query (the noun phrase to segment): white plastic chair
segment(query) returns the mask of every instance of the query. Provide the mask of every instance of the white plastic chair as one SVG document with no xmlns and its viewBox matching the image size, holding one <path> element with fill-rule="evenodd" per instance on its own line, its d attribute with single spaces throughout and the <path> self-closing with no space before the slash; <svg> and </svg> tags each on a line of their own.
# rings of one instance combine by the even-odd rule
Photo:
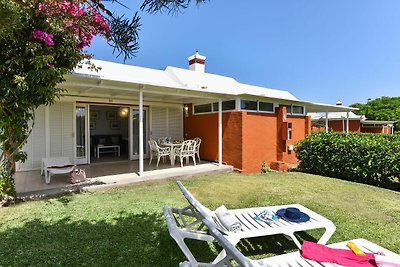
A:
<svg viewBox="0 0 400 267">
<path fill-rule="evenodd" d="M 196 141 L 192 140 L 185 140 L 180 147 L 175 147 L 174 150 L 174 155 L 173 162 L 175 162 L 176 157 L 179 157 L 180 161 L 181 167 L 183 167 L 183 160 L 185 157 L 188 164 L 189 158 L 190 157 L 192 157 L 194 164 L 194 166 L 196 166 L 195 151 L 196 145 Z"/>
<path fill-rule="evenodd" d="M 71 163 L 69 157 L 55 157 L 51 158 L 42 158 L 41 169 L 41 175 L 44 175 L 46 184 L 49 184 L 51 179 L 51 175 L 56 174 L 65 174 L 70 173 L 74 169 L 75 165 Z"/>
<path fill-rule="evenodd" d="M 199 161 L 200 163 L 200 156 L 199 151 L 200 153 L 200 147 L 202 140 L 198 137 L 197 137 L 192 140 L 196 141 L 195 154 L 196 154 Z"/>
<path fill-rule="evenodd" d="M 150 158 L 149 165 L 151 164 L 153 157 L 153 156 L 157 156 L 157 162 L 156 167 L 158 167 L 161 156 L 163 158 L 163 162 L 165 162 L 165 158 L 164 157 L 167 156 L 169 157 L 171 151 L 169 147 L 160 147 L 157 143 L 156 141 L 151 139 L 151 140 L 148 141 L 150 148 Z"/>
<path fill-rule="evenodd" d="M 274 266 L 279 267 L 301 267 L 320 266 L 333 267 L 340 266 L 337 264 L 325 262 L 322 263 L 304 258 L 301 255 L 299 251 L 262 259 L 253 260 L 245 256 L 216 228 L 214 224 L 204 218 L 202 221 L 209 231 L 209 232 L 214 239 L 213 241 L 219 243 L 225 252 L 225 257 L 211 264 L 203 265 L 208 267 L 227 266 L 262 267 L 270 267 Z M 350 249 L 345 245 L 349 242 L 355 243 L 362 251 L 367 253 L 376 252 L 382 253 L 389 258 L 391 262 L 400 262 L 400 255 L 388 250 L 369 241 L 364 239 L 355 239 L 353 240 L 327 245 L 330 247 L 340 249 Z M 190 262 L 185 262 L 179 265 L 182 267 L 187 266 L 189 267 L 194 266 L 204 266 L 196 263 L 194 265 Z M 397 266 L 388 264 L 387 266 Z M 235 263 L 231 263 L 233 259 Z"/>
<path fill-rule="evenodd" d="M 182 209 L 167 207 L 163 209 L 169 232 L 189 261 L 184 263 L 182 266 L 224 266 L 223 264 L 219 265 L 202 265 L 198 262 L 184 242 L 186 238 L 205 241 L 212 241 L 216 237 L 205 232 L 204 225 L 205 220 L 219 231 L 233 247 L 242 239 L 280 234 L 287 236 L 300 248 L 301 244 L 297 237 L 293 234 L 297 232 L 324 228 L 325 231 L 318 241 L 319 244 L 326 244 L 336 229 L 335 225 L 328 219 L 312 211 L 301 205 L 297 204 L 262 207 L 229 210 L 242 224 L 241 230 L 236 232 L 231 232 L 223 226 L 214 212 L 201 204 L 183 185 L 180 181 L 177 181 L 179 188 L 190 205 Z M 254 218 L 256 215 L 265 210 L 275 213 L 280 208 L 295 207 L 307 214 L 311 218 L 308 222 L 294 223 L 281 219 L 269 225 Z M 227 256 L 227 252 L 223 249 L 218 256 L 214 259 L 214 264 L 224 260 Z M 175 221 L 178 216 L 181 222 Z"/>
</svg>

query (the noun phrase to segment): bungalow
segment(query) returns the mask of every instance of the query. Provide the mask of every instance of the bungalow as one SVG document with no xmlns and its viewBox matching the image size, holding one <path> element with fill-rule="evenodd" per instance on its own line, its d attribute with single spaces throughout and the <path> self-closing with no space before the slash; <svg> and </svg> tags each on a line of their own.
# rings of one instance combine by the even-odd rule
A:
<svg viewBox="0 0 400 267">
<path fill-rule="evenodd" d="M 358 115 L 350 111 L 351 112 L 332 112 L 327 114 L 311 113 L 307 113 L 311 118 L 313 131 L 319 131 L 324 130 L 326 123 L 328 128 L 334 131 L 341 132 L 357 132 L 376 133 L 393 134 L 394 130 L 394 125 L 395 121 L 383 121 L 369 120 L 363 115 Z M 336 105 L 340 106 L 342 103 L 341 101 L 337 101 Z M 347 125 L 347 120 L 349 122 Z"/>
<path fill-rule="evenodd" d="M 66 91 L 54 105 L 39 107 L 36 111 L 35 126 L 24 149 L 29 159 L 24 163 L 18 163 L 16 167 L 20 171 L 40 169 L 42 158 L 49 157 L 68 156 L 77 164 L 88 164 L 121 158 L 125 160 L 138 160 L 139 176 L 145 176 L 143 162 L 149 155 L 148 140 L 167 136 L 178 139 L 200 137 L 202 141 L 200 155 L 202 159 L 223 164 L 228 164 L 245 173 L 259 172 L 263 161 L 277 169 L 283 163 L 296 163 L 296 157 L 293 149 L 295 143 L 311 133 L 311 121 L 306 112 L 348 112 L 354 109 L 349 107 L 314 103 L 300 100 L 287 91 L 277 90 L 240 83 L 232 78 L 205 72 L 205 58 L 197 52 L 189 58 L 189 70 L 169 66 L 164 71 L 97 60 L 91 62 L 101 69 L 96 72 L 85 67 L 76 69 L 70 74 L 65 76 L 65 82 L 59 85 Z M 104 143 L 114 144 L 110 151 L 101 148 Z"/>
</svg>

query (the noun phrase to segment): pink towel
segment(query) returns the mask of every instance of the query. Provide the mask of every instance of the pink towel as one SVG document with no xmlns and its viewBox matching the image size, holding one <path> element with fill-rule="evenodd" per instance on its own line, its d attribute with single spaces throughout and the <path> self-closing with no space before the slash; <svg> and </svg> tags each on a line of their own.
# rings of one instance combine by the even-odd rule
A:
<svg viewBox="0 0 400 267">
<path fill-rule="evenodd" d="M 301 248 L 301 255 L 305 258 L 316 261 L 321 262 L 325 262 L 334 263 L 345 266 L 352 267 L 365 267 L 367 266 L 372 267 L 376 267 L 375 261 L 373 253 L 366 253 L 365 252 L 366 256 L 358 256 L 354 254 L 351 250 L 347 249 L 336 249 L 328 247 L 324 245 L 319 244 L 307 241 L 304 241 Z"/>
</svg>

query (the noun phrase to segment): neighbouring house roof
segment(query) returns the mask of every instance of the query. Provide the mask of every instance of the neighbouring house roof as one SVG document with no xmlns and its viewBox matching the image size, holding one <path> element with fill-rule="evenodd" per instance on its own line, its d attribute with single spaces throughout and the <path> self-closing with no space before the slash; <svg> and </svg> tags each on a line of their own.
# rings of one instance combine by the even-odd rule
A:
<svg viewBox="0 0 400 267">
<path fill-rule="evenodd" d="M 385 126 L 385 125 L 389 126 L 393 126 L 394 123 L 396 123 L 396 121 L 382 121 L 370 120 L 369 120 L 362 121 L 362 124 L 365 125 L 380 125 Z"/>
<path fill-rule="evenodd" d="M 140 88 L 144 88 L 149 98 L 153 93 L 153 97 L 164 95 L 164 100 L 172 99 L 172 92 L 176 95 L 185 94 L 186 98 L 181 97 L 181 103 L 188 103 L 188 95 L 192 94 L 201 97 L 209 96 L 215 99 L 221 98 L 224 99 L 231 97 L 253 98 L 270 100 L 285 104 L 293 104 L 304 105 L 308 111 L 318 112 L 331 111 L 349 111 L 355 109 L 350 107 L 316 103 L 307 101 L 300 100 L 288 91 L 273 89 L 241 83 L 230 77 L 168 66 L 165 70 L 160 70 L 134 66 L 93 59 L 91 61 L 95 66 L 101 68 L 97 72 L 87 68 L 88 67 L 77 68 L 70 74 L 66 76 L 66 81 L 62 86 L 69 90 L 74 90 L 78 95 L 82 95 L 87 92 L 100 92 L 111 95 L 110 91 L 114 90 L 116 92 L 119 88 L 125 90 L 124 92 L 115 93 L 114 95 L 129 95 L 129 89 L 131 93 L 135 93 Z M 172 100 L 178 101 L 178 96 Z"/>
<path fill-rule="evenodd" d="M 392 125 L 396 122 L 394 121 L 385 121 L 369 120 L 363 115 L 358 115 L 350 111 L 349 114 L 349 120 L 359 120 L 363 125 L 386 126 L 394 126 Z M 328 119 L 329 121 L 340 120 L 347 120 L 347 112 L 328 112 Z M 311 112 L 306 115 L 310 116 L 312 121 L 324 121 L 326 117 L 326 113 L 321 113 Z"/>
<path fill-rule="evenodd" d="M 329 112 L 328 115 L 328 120 L 342 120 L 347 119 L 347 112 Z M 325 120 L 326 116 L 326 114 L 325 113 L 319 114 L 321 113 L 311 113 L 311 112 L 306 115 L 310 116 L 312 121 Z M 349 120 L 358 120 L 362 121 L 366 119 L 364 115 L 358 115 L 351 111 L 349 113 Z"/>
</svg>

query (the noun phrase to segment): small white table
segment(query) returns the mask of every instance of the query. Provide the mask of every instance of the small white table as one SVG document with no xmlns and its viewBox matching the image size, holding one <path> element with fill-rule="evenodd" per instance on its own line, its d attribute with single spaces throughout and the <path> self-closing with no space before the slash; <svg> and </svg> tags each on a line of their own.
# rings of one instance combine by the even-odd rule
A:
<svg viewBox="0 0 400 267">
<path fill-rule="evenodd" d="M 120 146 L 118 145 L 98 145 L 96 150 L 97 154 L 96 155 L 98 159 L 100 157 L 100 153 L 114 153 L 116 155 L 120 156 Z"/>
<path fill-rule="evenodd" d="M 173 142 L 169 143 L 165 142 L 160 144 L 163 146 L 171 147 L 170 148 L 170 156 L 171 166 L 174 166 L 175 164 L 175 151 L 174 151 L 176 147 L 179 147 L 183 144 L 181 143 L 171 143 Z"/>
</svg>

